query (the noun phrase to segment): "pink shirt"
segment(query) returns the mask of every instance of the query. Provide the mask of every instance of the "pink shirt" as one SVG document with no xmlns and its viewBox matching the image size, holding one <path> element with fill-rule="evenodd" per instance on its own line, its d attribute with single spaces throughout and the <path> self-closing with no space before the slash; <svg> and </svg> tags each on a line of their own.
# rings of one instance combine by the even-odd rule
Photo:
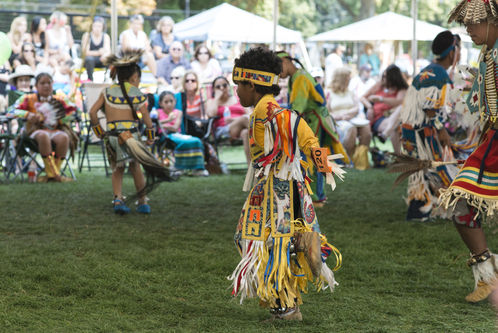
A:
<svg viewBox="0 0 498 333">
<path fill-rule="evenodd" d="M 227 107 L 229 108 L 230 112 L 230 117 L 233 118 L 237 118 L 246 114 L 244 107 L 241 105 L 239 101 L 236 102 L 238 103 L 228 106 Z M 219 106 L 217 112 L 217 116 L 221 117 L 215 121 L 214 124 L 215 128 L 225 126 L 227 125 L 223 116 L 224 116 L 225 108 L 226 106 Z"/>
<path fill-rule="evenodd" d="M 157 109 L 160 123 L 162 123 L 162 126 L 174 126 L 177 120 L 177 119 L 182 117 L 182 113 L 180 110 L 174 109 L 169 115 L 165 113 L 162 109 Z M 177 132 L 181 132 L 181 127 L 180 125 L 177 131 Z M 162 129 L 160 128 L 158 132 L 162 134 Z M 165 123 L 162 122 L 166 120 L 167 122 Z M 181 121 L 180 124 L 181 125 Z"/>
</svg>

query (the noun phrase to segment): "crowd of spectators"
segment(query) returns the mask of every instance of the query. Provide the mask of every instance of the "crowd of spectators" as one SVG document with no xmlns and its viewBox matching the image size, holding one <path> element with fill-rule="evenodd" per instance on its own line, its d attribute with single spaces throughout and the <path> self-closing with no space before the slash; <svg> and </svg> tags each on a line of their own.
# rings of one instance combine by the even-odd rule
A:
<svg viewBox="0 0 498 333">
<path fill-rule="evenodd" d="M 200 137 L 206 120 L 214 116 L 213 133 L 218 140 L 241 140 L 248 155 L 247 130 L 250 111 L 240 105 L 234 87 L 230 82 L 230 73 L 224 72 L 217 58 L 217 46 L 205 43 L 191 44 L 182 42 L 175 36 L 174 21 L 169 16 L 162 17 L 148 36 L 144 30 L 144 18 L 140 15 L 134 15 L 129 18 L 128 27 L 119 34 L 119 50 L 140 49 L 144 52 L 139 66 L 152 77 L 156 101 L 155 106 L 158 110 L 158 97 L 163 91 L 172 92 L 178 110 L 186 114 L 188 118 L 182 117 L 181 132 L 198 131 Z M 372 135 L 383 141 L 390 138 L 395 151 L 399 152 L 398 112 L 408 85 L 399 68 L 393 65 L 381 72 L 379 59 L 372 44 L 367 43 L 359 59 L 358 67 L 345 64 L 344 57 L 345 47 L 337 44 L 325 60 L 325 71 L 320 67 L 313 68 L 310 72 L 318 84 L 322 85 L 327 99 L 327 107 L 346 151 L 352 157 L 359 146 L 369 147 Z M 0 69 L 0 111 L 13 102 L 6 99 L 9 94 L 9 79 L 23 73 L 30 77 L 45 71 L 52 76 L 54 89 L 59 89 L 67 94 L 74 93 L 79 83 L 85 80 L 91 81 L 105 80 L 105 76 L 101 76 L 96 80 L 96 70 L 104 67 L 104 59 L 111 54 L 111 42 L 104 17 L 95 16 L 89 31 L 83 34 L 80 45 L 76 45 L 66 15 L 61 12 L 55 12 L 47 19 L 40 16 L 33 17 L 29 25 L 25 17 L 21 16 L 14 19 L 7 35 L 12 45 L 12 56 Z M 281 93 L 276 99 L 285 106 L 288 100 L 286 80 L 281 80 Z M 76 69 L 83 69 L 81 76 L 76 74 Z M 14 85 L 10 85 L 10 90 L 20 89 Z"/>
</svg>

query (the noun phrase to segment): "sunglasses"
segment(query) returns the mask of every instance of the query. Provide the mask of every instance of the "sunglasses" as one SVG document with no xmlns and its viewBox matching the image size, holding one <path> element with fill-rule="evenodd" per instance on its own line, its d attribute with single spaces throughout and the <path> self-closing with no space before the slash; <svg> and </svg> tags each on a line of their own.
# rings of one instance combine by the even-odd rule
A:
<svg viewBox="0 0 498 333">
<path fill-rule="evenodd" d="M 224 84 L 216 85 L 215 87 L 216 89 L 227 88 L 228 86 L 228 84 L 226 83 L 222 83 Z"/>
<path fill-rule="evenodd" d="M 183 49 L 179 48 L 171 48 L 172 51 L 180 51 Z"/>
<path fill-rule="evenodd" d="M 186 79 L 185 82 L 188 83 L 193 83 L 198 82 L 194 79 Z"/>
<path fill-rule="evenodd" d="M 176 76 L 171 76 L 170 79 L 172 80 L 176 80 L 180 79 L 180 77 Z"/>
<path fill-rule="evenodd" d="M 209 53 L 207 51 L 203 52 L 202 51 L 197 54 L 202 55 L 208 55 Z"/>
</svg>

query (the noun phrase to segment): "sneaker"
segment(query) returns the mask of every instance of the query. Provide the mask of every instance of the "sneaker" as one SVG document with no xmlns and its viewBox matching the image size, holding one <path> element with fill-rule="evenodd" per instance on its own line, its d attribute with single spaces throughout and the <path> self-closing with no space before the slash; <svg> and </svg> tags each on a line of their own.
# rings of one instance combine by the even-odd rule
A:
<svg viewBox="0 0 498 333">
<path fill-rule="evenodd" d="M 150 214 L 151 212 L 151 210 L 150 205 L 146 204 L 140 204 L 137 208 L 137 212 L 143 214 Z"/>
<path fill-rule="evenodd" d="M 114 202 L 114 211 L 116 214 L 123 215 L 127 214 L 130 212 L 130 208 L 128 208 L 125 204 L 123 200 L 119 199 L 114 199 L 113 204 Z"/>
<path fill-rule="evenodd" d="M 202 177 L 206 177 L 209 176 L 209 172 L 205 169 L 195 169 L 197 170 L 192 170 L 192 176 Z"/>
</svg>

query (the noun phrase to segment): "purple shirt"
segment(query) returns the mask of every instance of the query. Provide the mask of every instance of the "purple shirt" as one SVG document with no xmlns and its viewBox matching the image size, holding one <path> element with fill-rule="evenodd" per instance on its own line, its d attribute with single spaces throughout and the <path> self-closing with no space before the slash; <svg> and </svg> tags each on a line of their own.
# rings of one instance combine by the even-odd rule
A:
<svg viewBox="0 0 498 333">
<path fill-rule="evenodd" d="M 183 66 L 186 70 L 191 68 L 190 64 L 186 59 L 182 57 L 179 61 L 178 63 L 174 63 L 170 54 L 162 58 L 157 62 L 157 77 L 161 77 L 165 79 L 170 85 L 171 83 L 171 73 L 175 67 Z"/>
</svg>

